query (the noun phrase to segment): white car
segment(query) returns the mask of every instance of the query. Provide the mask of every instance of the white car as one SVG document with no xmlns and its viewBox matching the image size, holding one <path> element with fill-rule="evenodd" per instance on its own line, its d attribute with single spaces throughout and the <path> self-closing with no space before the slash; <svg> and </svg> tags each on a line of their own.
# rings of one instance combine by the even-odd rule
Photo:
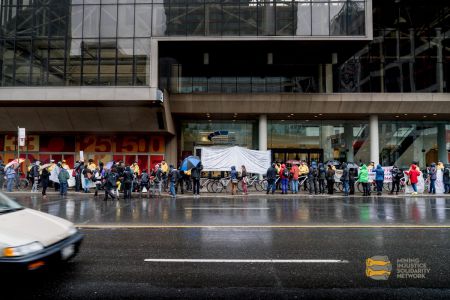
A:
<svg viewBox="0 0 450 300">
<path fill-rule="evenodd" d="M 45 213 L 23 207 L 0 192 L 0 271 L 19 270 L 36 270 L 58 261 L 66 261 L 73 257 L 78 253 L 83 236 L 74 226 L 71 222 Z"/>
</svg>

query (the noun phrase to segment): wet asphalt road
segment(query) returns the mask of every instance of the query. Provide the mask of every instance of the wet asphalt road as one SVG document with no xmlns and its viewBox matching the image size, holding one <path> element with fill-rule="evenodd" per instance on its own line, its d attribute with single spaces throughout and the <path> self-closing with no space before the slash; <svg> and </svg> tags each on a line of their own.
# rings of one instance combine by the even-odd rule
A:
<svg viewBox="0 0 450 300">
<path fill-rule="evenodd" d="M 232 199 L 228 198 L 176 199 L 134 199 L 129 202 L 106 203 L 80 195 L 61 200 L 56 196 L 45 201 L 27 196 L 17 196 L 16 199 L 24 205 L 67 218 L 84 227 L 85 238 L 80 254 L 60 269 L 55 268 L 34 274 L 2 279 L 2 285 L 14 290 L 17 297 L 34 298 L 98 299 L 105 298 L 226 299 L 230 298 L 263 299 L 327 299 L 331 298 L 348 299 L 450 299 L 450 198 L 400 198 L 320 198 L 266 198 Z M 377 281 L 366 276 L 366 259 L 374 256 L 388 256 L 392 266 L 392 272 L 387 280 Z M 414 259 L 421 267 L 401 266 L 400 259 Z M 400 278 L 405 271 L 409 274 L 423 274 L 425 278 Z M 303 260 L 303 263 L 284 262 L 275 264 L 266 261 L 273 260 Z M 195 259 L 195 262 L 168 262 L 167 259 Z M 219 259 L 221 262 L 204 262 L 208 259 Z M 229 263 L 229 259 L 250 261 Z M 164 259 L 161 263 L 144 259 Z M 20 282 L 20 288 L 14 289 L 16 282 Z"/>
</svg>

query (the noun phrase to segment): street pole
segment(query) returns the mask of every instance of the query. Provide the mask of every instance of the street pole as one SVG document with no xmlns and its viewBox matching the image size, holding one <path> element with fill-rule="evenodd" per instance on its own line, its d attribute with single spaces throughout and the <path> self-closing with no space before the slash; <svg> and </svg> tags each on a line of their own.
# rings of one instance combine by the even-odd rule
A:
<svg viewBox="0 0 450 300">
<path fill-rule="evenodd" d="M 19 139 L 20 141 L 19 136 L 19 125 L 17 128 L 17 162 L 19 163 L 20 156 L 20 152 Z"/>
</svg>

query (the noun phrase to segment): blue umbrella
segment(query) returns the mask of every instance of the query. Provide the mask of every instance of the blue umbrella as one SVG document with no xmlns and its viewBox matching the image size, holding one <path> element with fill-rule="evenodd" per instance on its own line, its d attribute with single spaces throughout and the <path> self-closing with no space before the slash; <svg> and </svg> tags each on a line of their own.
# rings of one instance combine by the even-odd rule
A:
<svg viewBox="0 0 450 300">
<path fill-rule="evenodd" d="M 182 171 L 186 171 L 196 167 L 200 164 L 201 161 L 200 160 L 197 156 L 190 156 L 186 158 L 185 158 L 182 163 L 180 167 L 181 172 Z"/>
</svg>

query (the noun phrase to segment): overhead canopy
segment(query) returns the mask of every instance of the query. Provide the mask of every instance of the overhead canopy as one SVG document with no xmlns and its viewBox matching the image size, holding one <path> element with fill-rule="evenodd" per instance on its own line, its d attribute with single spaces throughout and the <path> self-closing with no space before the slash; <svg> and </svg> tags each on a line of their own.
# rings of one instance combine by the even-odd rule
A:
<svg viewBox="0 0 450 300">
<path fill-rule="evenodd" d="M 235 166 L 238 171 L 243 164 L 246 168 L 247 172 L 251 173 L 262 174 L 266 173 L 271 164 L 271 151 L 263 151 L 251 150 L 241 147 L 236 146 L 234 147 L 224 148 L 204 147 L 202 148 L 201 157 L 204 171 L 230 171 L 231 166 Z"/>
</svg>

